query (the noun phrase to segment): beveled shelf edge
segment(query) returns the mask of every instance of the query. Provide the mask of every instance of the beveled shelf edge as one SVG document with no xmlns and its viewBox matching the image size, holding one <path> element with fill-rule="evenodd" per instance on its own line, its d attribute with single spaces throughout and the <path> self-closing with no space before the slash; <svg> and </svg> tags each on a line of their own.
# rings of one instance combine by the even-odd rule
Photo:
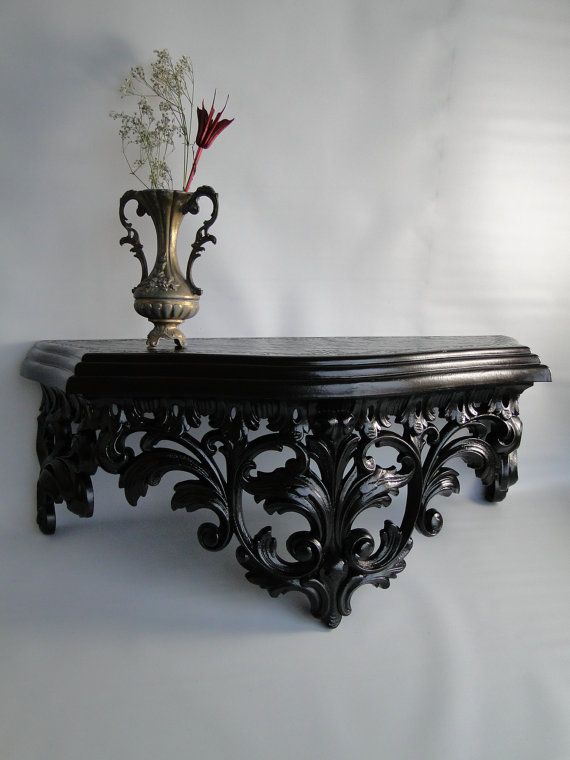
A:
<svg viewBox="0 0 570 760">
<path fill-rule="evenodd" d="M 64 350 L 57 350 L 57 346 L 52 341 L 39 341 L 34 344 L 28 352 L 21 367 L 20 374 L 24 377 L 61 390 L 65 390 L 68 381 L 73 375 L 82 358 L 77 353 Z"/>
<path fill-rule="evenodd" d="M 365 354 L 334 356 L 272 356 L 262 355 L 154 352 L 136 351 L 130 354 L 101 351 L 86 351 L 90 343 L 101 347 L 103 341 L 40 341 L 31 348 L 22 367 L 22 375 L 43 384 L 90 397 L 120 396 L 215 397 L 242 399 L 252 398 L 272 400 L 367 397 L 424 393 L 441 390 L 490 386 L 528 386 L 535 382 L 551 382 L 550 371 L 529 348 L 503 336 L 470 336 L 476 339 L 505 340 L 506 346 L 466 348 L 459 350 Z M 233 339 L 224 339 L 226 345 Z"/>
</svg>

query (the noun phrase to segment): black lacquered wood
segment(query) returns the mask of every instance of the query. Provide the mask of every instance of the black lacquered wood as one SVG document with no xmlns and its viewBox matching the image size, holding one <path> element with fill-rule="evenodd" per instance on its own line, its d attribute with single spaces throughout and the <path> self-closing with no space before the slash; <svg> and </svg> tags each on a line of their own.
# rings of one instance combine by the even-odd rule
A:
<svg viewBox="0 0 570 760">
<path fill-rule="evenodd" d="M 94 503 L 91 477 L 99 467 L 119 476 L 119 485 L 133 506 L 171 470 L 183 474 L 172 495 L 172 509 L 211 510 L 215 521 L 201 524 L 197 535 L 203 547 L 215 552 L 237 538 L 237 557 L 249 580 L 276 595 L 295 590 L 308 598 L 312 613 L 331 628 L 350 612 L 352 594 L 365 583 L 386 589 L 405 567 L 414 528 L 428 537 L 439 533 L 444 518 L 434 502 L 459 491 L 459 474 L 449 463 L 460 459 L 475 471 L 490 501 L 501 501 L 517 479 L 517 450 L 523 433 L 517 397 L 535 381 L 550 381 L 550 372 L 528 348 L 503 335 L 470 337 L 216 339 L 193 340 L 184 352 L 161 349 L 149 353 L 141 341 L 41 341 L 30 350 L 21 372 L 42 385 L 43 397 L 38 424 L 37 449 L 40 464 L 36 521 L 45 534 L 56 529 L 55 504 L 63 501 L 76 516 L 91 517 Z M 294 512 L 303 517 L 307 527 L 290 535 L 283 551 L 268 527 L 251 534 L 242 504 L 248 494 L 271 516 Z M 362 512 L 386 509 L 400 491 L 406 494 L 404 513 L 398 524 L 384 518 L 377 536 L 358 525 Z M 259 463 L 266 454 L 285 455 L 285 462 L 265 472 Z M 373 457 L 376 449 L 392 452 L 397 464 L 385 468 Z"/>
<path fill-rule="evenodd" d="M 549 370 L 530 349 L 505 336 L 446 337 L 409 337 L 275 338 L 193 339 L 183 352 L 170 349 L 147 350 L 143 340 L 71 341 L 41 341 L 32 348 L 23 366 L 22 373 L 33 380 L 74 393 L 95 396 L 125 395 L 178 397 L 183 396 L 290 400 L 303 398 L 368 397 L 483 385 L 528 385 L 534 382 L 551 380 Z"/>
</svg>

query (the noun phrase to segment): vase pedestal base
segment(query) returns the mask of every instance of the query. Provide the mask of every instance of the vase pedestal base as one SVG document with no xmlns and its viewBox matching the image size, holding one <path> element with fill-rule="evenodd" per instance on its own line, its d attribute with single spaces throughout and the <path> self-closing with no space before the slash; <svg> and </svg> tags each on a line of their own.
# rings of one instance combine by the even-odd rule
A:
<svg viewBox="0 0 570 760">
<path fill-rule="evenodd" d="M 155 349 L 160 339 L 165 339 L 174 341 L 175 345 L 175 349 L 181 349 L 185 347 L 186 343 L 186 337 L 178 327 L 181 322 L 155 322 L 153 328 L 149 333 L 146 340 L 147 347 L 150 349 Z"/>
</svg>

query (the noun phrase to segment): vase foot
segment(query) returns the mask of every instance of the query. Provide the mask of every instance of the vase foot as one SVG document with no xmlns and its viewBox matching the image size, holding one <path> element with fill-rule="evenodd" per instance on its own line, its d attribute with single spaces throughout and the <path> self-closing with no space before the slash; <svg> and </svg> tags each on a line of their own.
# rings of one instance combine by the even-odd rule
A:
<svg viewBox="0 0 570 760">
<path fill-rule="evenodd" d="M 159 322 L 154 324 L 153 328 L 150 332 L 147 337 L 146 343 L 149 350 L 155 349 L 160 339 L 174 340 L 175 344 L 175 349 L 183 349 L 186 344 L 186 337 L 178 327 L 179 322 Z"/>
</svg>

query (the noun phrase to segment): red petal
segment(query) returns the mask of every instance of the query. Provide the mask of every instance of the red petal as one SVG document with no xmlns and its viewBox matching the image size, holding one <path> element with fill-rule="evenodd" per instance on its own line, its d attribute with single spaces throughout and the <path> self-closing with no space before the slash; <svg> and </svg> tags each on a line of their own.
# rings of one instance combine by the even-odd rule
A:
<svg viewBox="0 0 570 760">
<path fill-rule="evenodd" d="M 231 119 L 222 119 L 216 126 L 216 136 L 228 126 L 232 123 L 234 119 L 233 118 Z"/>
<path fill-rule="evenodd" d="M 212 119 L 214 113 L 215 93 L 209 113 L 207 113 L 202 101 L 202 107 L 197 109 L 198 117 L 198 130 L 196 138 L 196 144 L 202 148 L 208 148 L 214 140 L 234 119 L 220 119 L 223 113 L 227 104 L 227 100 L 221 111 L 216 114 Z"/>
<path fill-rule="evenodd" d="M 200 147 L 200 144 L 204 139 L 208 126 L 208 121 L 209 121 L 207 112 L 203 105 L 197 108 L 198 126 L 196 138 L 196 142 Z"/>
<path fill-rule="evenodd" d="M 215 93 L 214 96 L 209 114 L 208 115 L 208 120 L 210 121 L 214 112 L 214 107 L 215 97 Z"/>
</svg>

